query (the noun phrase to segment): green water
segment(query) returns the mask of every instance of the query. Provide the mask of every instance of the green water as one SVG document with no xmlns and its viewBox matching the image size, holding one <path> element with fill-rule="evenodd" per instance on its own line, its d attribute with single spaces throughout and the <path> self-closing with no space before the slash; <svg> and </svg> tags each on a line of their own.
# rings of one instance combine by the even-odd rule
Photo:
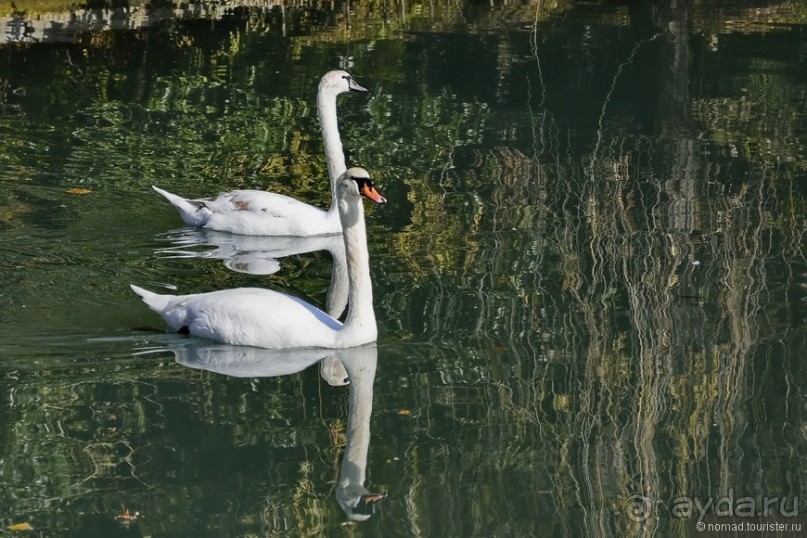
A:
<svg viewBox="0 0 807 538">
<path fill-rule="evenodd" d="M 807 457 L 804 422 L 807 219 L 806 33 L 795 4 L 774 4 L 769 12 L 698 5 L 690 10 L 590 4 L 544 12 L 527 5 L 362 4 L 349 14 L 340 2 L 331 11 L 305 7 L 233 9 L 186 21 L 165 17 L 137 30 L 58 33 L 59 39 L 0 45 L 0 524 L 30 523 L 33 536 L 560 536 L 691 535 L 699 517 L 691 505 L 723 502 L 702 521 L 725 521 L 725 507 L 745 517 L 769 501 L 784 523 L 798 522 Z M 284 290 L 323 306 L 331 274 L 331 257 L 324 250 L 278 260 L 273 274 L 237 273 L 233 256 L 259 256 L 272 246 L 190 231 L 151 185 L 195 197 L 235 188 L 267 188 L 325 206 L 330 199 L 314 102 L 318 78 L 332 68 L 347 68 L 370 93 L 339 97 L 340 128 L 348 163 L 369 169 L 389 204 L 366 209 L 379 345 L 334 357 L 356 374 L 348 387 L 319 369 L 315 354 L 247 352 L 176 336 L 128 290 L 128 283 L 189 293 L 247 285 Z M 386 495 L 366 521 L 340 506 L 341 481 L 362 479 L 368 491 Z"/>
</svg>

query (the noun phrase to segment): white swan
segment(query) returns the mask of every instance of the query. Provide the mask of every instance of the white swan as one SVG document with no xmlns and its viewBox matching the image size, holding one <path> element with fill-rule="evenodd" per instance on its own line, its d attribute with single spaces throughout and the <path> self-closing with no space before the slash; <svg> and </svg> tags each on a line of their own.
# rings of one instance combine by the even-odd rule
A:
<svg viewBox="0 0 807 538">
<path fill-rule="evenodd" d="M 287 294 L 260 288 L 241 288 L 180 296 L 156 294 L 133 285 L 131 287 L 151 309 L 160 314 L 171 327 L 181 332 L 230 344 L 254 346 L 272 349 L 306 348 L 347 348 L 375 341 L 377 329 L 372 300 L 372 292 L 362 196 L 382 204 L 387 202 L 378 192 L 365 169 L 351 168 L 342 175 L 336 185 L 337 205 L 343 231 L 348 273 L 348 316 L 343 324 L 312 305 Z"/>
<path fill-rule="evenodd" d="M 328 211 L 280 194 L 256 190 L 236 190 L 207 199 L 187 199 L 153 186 L 155 190 L 175 206 L 186 224 L 207 229 L 247 235 L 298 236 L 337 234 L 342 232 L 336 205 L 335 182 L 346 169 L 345 160 L 338 128 L 336 100 L 339 94 L 351 91 L 362 92 L 368 91 L 355 82 L 351 75 L 341 69 L 325 73 L 319 84 L 317 96 L 317 106 L 332 194 L 331 207 Z"/>
</svg>

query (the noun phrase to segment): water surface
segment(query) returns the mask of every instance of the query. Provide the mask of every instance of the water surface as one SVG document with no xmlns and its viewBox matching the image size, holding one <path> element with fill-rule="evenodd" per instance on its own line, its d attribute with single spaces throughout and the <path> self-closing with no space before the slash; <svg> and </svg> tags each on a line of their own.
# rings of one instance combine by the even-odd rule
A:
<svg viewBox="0 0 807 538">
<path fill-rule="evenodd" d="M 417 4 L 378 14 L 370 8 L 240 8 L 188 20 L 167 16 L 139 28 L 84 31 L 54 40 L 0 45 L 0 272 L 0 523 L 29 522 L 42 536 L 206 536 L 362 534 L 392 536 L 688 535 L 699 518 L 674 511 L 684 497 L 702 503 L 751 498 L 760 506 L 768 498 L 787 516 L 799 510 L 806 449 L 802 424 L 807 273 L 805 257 L 805 27 L 790 3 L 759 11 L 707 7 L 673 10 L 591 4 L 544 13 L 528 6 L 438 7 Z M 189 293 L 246 285 L 284 290 L 323 306 L 331 275 L 331 255 L 321 251 L 270 261 L 251 272 L 243 265 L 273 248 L 192 232 L 150 186 L 199 197 L 234 188 L 268 188 L 323 205 L 330 200 L 314 103 L 317 80 L 337 66 L 349 70 L 370 94 L 339 97 L 340 125 L 348 163 L 368 168 L 390 203 L 367 213 L 379 341 L 368 356 L 334 358 L 361 368 L 360 381 L 344 387 L 341 371 L 319 370 L 319 356 L 268 357 L 175 336 L 128 290 L 128 283 Z M 386 495 L 367 519 L 343 507 L 345 462 L 369 491 Z"/>
</svg>

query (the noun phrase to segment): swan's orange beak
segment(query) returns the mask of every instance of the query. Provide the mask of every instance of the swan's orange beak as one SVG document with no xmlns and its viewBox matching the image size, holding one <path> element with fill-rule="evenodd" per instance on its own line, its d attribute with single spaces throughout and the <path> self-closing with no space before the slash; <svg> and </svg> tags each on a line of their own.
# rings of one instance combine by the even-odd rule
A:
<svg viewBox="0 0 807 538">
<path fill-rule="evenodd" d="M 368 182 L 363 185 L 360 192 L 365 197 L 379 204 L 384 204 L 388 201 L 380 194 L 372 184 Z"/>
</svg>

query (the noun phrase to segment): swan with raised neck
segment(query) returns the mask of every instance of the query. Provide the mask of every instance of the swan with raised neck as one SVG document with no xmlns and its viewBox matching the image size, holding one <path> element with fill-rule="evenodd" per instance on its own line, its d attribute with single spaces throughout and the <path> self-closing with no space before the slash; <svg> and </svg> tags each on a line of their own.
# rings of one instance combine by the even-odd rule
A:
<svg viewBox="0 0 807 538">
<path fill-rule="evenodd" d="M 331 207 L 327 210 L 305 203 L 291 197 L 275 193 L 257 190 L 236 190 L 206 199 L 187 199 L 154 186 L 154 190 L 167 199 L 179 212 L 184 222 L 189 225 L 206 229 L 248 235 L 287 236 L 303 236 L 337 234 L 342 231 L 336 204 L 335 183 L 346 170 L 345 159 L 338 127 L 337 108 L 337 95 L 349 92 L 367 92 L 365 88 L 359 85 L 350 74 L 342 70 L 333 70 L 325 74 L 320 81 L 317 94 L 317 111 L 320 123 L 331 191 Z"/>
</svg>

